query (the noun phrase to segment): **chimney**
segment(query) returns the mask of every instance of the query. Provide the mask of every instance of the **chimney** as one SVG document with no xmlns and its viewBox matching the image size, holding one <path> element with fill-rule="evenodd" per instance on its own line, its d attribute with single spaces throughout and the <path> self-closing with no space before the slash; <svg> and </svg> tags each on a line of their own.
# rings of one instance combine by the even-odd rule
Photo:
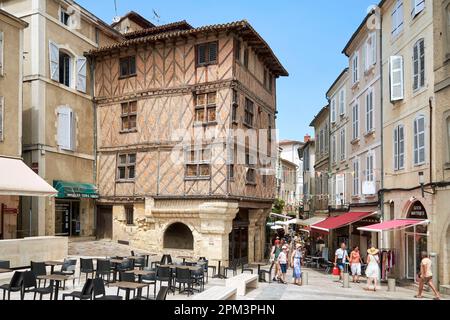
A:
<svg viewBox="0 0 450 320">
<path fill-rule="evenodd" d="M 308 134 L 307 133 L 304 137 L 304 142 L 306 143 L 310 141 L 311 140 L 311 136 Z"/>
</svg>

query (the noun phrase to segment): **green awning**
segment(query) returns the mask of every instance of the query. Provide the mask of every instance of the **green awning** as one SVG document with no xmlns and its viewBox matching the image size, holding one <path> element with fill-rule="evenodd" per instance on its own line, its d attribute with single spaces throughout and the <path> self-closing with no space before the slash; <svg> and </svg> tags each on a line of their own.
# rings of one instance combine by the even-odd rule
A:
<svg viewBox="0 0 450 320">
<path fill-rule="evenodd" d="M 54 188 L 58 191 L 57 198 L 84 198 L 95 199 L 99 198 L 98 192 L 96 187 L 92 184 L 83 183 L 79 183 L 60 181 L 54 181 Z"/>
</svg>

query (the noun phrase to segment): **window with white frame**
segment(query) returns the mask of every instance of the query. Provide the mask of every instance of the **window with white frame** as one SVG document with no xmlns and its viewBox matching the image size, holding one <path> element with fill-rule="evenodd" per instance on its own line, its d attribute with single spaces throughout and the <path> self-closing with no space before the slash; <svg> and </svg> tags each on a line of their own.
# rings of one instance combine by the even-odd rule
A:
<svg viewBox="0 0 450 320">
<path fill-rule="evenodd" d="M 0 97 L 0 142 L 4 140 L 4 105 L 4 97 Z"/>
<path fill-rule="evenodd" d="M 335 123 L 336 121 L 336 98 L 332 98 L 331 103 L 331 123 Z"/>
<path fill-rule="evenodd" d="M 75 115 L 70 107 L 65 106 L 58 109 L 58 118 L 57 139 L 58 145 L 61 149 L 65 150 L 74 151 L 75 147 L 75 128 L 76 126 Z"/>
<path fill-rule="evenodd" d="M 344 161 L 346 158 L 346 135 L 345 128 L 340 131 L 340 157 L 341 161 Z"/>
<path fill-rule="evenodd" d="M 413 51 L 413 90 L 417 90 L 425 86 L 425 52 L 424 39 L 420 39 L 414 44 Z"/>
<path fill-rule="evenodd" d="M 374 101 L 373 97 L 374 93 L 372 88 L 367 92 L 366 97 L 366 133 L 371 133 L 374 129 Z"/>
<path fill-rule="evenodd" d="M 414 121 L 414 165 L 421 165 L 425 163 L 426 150 L 425 137 L 425 117 L 421 115 L 417 117 Z"/>
<path fill-rule="evenodd" d="M 412 0 L 411 3 L 412 7 L 412 11 L 411 14 L 413 17 L 413 18 L 415 17 L 421 12 L 425 9 L 425 0 Z"/>
<path fill-rule="evenodd" d="M 352 60 L 352 84 L 357 84 L 355 83 L 359 82 L 359 53 L 357 52 L 353 55 Z"/>
<path fill-rule="evenodd" d="M 398 171 L 404 169 L 405 159 L 405 143 L 404 126 L 402 125 L 398 125 L 394 130 L 394 145 L 394 170 Z"/>
<path fill-rule="evenodd" d="M 69 26 L 70 22 L 70 16 L 71 16 L 68 12 L 68 11 L 62 8 L 60 8 L 60 19 L 59 19 L 61 23 L 67 26 Z"/>
<path fill-rule="evenodd" d="M 446 130 L 447 148 L 447 157 L 446 162 L 449 163 L 450 163 L 450 117 L 449 115 L 446 119 Z M 1 127 L 1 123 L 0 121 L 0 125 Z"/>
<path fill-rule="evenodd" d="M 404 99 L 404 64 L 403 60 L 404 60 L 402 56 L 390 56 L 390 93 L 392 102 L 398 101 Z"/>
<path fill-rule="evenodd" d="M 393 36 L 397 36 L 403 30 L 404 22 L 404 9 L 403 0 L 397 0 L 393 7 L 393 10 L 391 16 L 392 25 L 392 29 L 391 32 Z"/>
<path fill-rule="evenodd" d="M 337 149 L 336 136 L 333 134 L 331 137 L 331 148 L 332 158 L 332 162 L 334 165 L 337 161 Z"/>
<path fill-rule="evenodd" d="M 369 70 L 372 66 L 376 64 L 377 58 L 376 34 L 375 32 L 374 32 L 370 34 L 369 34 L 368 38 L 366 42 L 366 49 L 365 66 L 365 70 Z"/>
<path fill-rule="evenodd" d="M 367 155 L 366 160 L 366 181 L 369 182 L 374 182 L 374 156 L 373 152 L 369 152 Z"/>
<path fill-rule="evenodd" d="M 325 137 L 324 138 L 324 142 L 325 146 L 324 147 L 325 153 L 328 153 L 329 151 L 329 131 L 328 124 L 326 124 L 324 129 L 324 133 Z"/>
<path fill-rule="evenodd" d="M 345 202 L 345 174 L 339 174 L 337 175 L 336 176 L 336 204 L 339 205 L 343 205 Z"/>
<path fill-rule="evenodd" d="M 339 93 L 339 113 L 341 116 L 345 115 L 345 90 L 343 89 L 341 89 Z"/>
<path fill-rule="evenodd" d="M 354 196 L 358 196 L 360 193 L 360 166 L 359 159 L 355 159 L 353 163 L 353 194 Z"/>
<path fill-rule="evenodd" d="M 359 135 L 359 105 L 356 103 L 352 108 L 352 139 L 354 140 L 358 139 Z"/>
</svg>

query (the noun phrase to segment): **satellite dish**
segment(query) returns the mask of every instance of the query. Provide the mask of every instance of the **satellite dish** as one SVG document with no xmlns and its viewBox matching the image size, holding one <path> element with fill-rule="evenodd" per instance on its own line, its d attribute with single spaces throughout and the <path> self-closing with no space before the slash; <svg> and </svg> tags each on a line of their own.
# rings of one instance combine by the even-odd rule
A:
<svg viewBox="0 0 450 320">
<path fill-rule="evenodd" d="M 118 23 L 121 19 L 121 17 L 119 16 L 115 16 L 113 19 L 113 23 Z"/>
</svg>

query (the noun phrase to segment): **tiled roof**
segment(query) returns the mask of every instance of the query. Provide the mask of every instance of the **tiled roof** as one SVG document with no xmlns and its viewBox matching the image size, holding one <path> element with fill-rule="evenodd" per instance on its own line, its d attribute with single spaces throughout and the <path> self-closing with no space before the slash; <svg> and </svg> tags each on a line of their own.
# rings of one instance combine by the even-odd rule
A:
<svg viewBox="0 0 450 320">
<path fill-rule="evenodd" d="M 125 38 L 129 40 L 132 39 L 139 38 L 145 36 L 153 35 L 161 33 L 163 33 L 171 31 L 176 31 L 189 30 L 194 28 L 188 23 L 184 20 L 185 21 L 176 22 L 159 26 L 157 26 L 153 27 L 124 34 Z"/>
<path fill-rule="evenodd" d="M 223 24 L 219 24 L 206 26 L 184 30 L 177 30 L 143 36 L 89 51 L 87 55 L 92 56 L 100 56 L 109 52 L 130 46 L 179 38 L 186 38 L 189 36 L 196 36 L 203 33 L 208 33 L 226 31 L 235 31 L 246 41 L 247 41 L 257 54 L 265 58 L 264 61 L 271 69 L 276 76 L 288 76 L 288 73 L 269 46 L 265 41 L 253 28 L 246 20 Z"/>
<path fill-rule="evenodd" d="M 150 28 L 155 25 L 142 16 L 136 12 L 134 11 L 130 11 L 124 16 L 119 19 L 119 21 L 112 23 L 111 26 L 114 27 L 122 21 L 127 18 L 128 18 L 136 23 L 143 28 Z"/>
</svg>

